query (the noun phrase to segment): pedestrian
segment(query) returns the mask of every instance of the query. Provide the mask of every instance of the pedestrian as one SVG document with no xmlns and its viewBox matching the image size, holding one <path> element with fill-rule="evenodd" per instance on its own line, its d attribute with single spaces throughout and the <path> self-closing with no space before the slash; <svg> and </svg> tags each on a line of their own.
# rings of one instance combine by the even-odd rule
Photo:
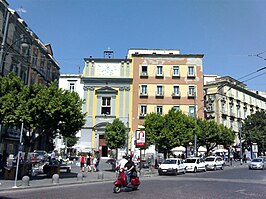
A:
<svg viewBox="0 0 266 199">
<path fill-rule="evenodd" d="M 93 155 L 91 161 L 92 165 L 92 169 L 95 173 L 97 171 L 96 167 L 97 163 L 97 158 L 94 156 Z"/>
<path fill-rule="evenodd" d="M 83 153 L 82 154 L 80 160 L 80 172 L 84 172 L 85 161 L 85 157 Z"/>
<path fill-rule="evenodd" d="M 96 160 L 97 160 L 95 165 L 96 171 L 99 171 L 99 168 L 98 168 L 100 161 L 100 155 L 98 150 L 97 152 L 96 150 L 95 155 Z"/>
<path fill-rule="evenodd" d="M 55 151 L 52 151 L 51 156 L 51 164 L 54 164 L 55 158 Z"/>
<path fill-rule="evenodd" d="M 91 155 L 90 152 L 87 156 L 86 162 L 86 166 L 87 172 L 91 172 L 92 168 L 91 170 Z"/>
</svg>

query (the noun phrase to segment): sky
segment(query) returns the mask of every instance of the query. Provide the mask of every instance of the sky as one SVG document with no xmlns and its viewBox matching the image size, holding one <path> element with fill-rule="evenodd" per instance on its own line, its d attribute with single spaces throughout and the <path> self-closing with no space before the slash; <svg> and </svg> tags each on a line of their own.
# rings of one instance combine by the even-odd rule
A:
<svg viewBox="0 0 266 199">
<path fill-rule="evenodd" d="M 78 73 L 84 69 L 84 58 L 91 56 L 95 58 L 102 58 L 104 49 L 113 49 L 115 58 L 124 58 L 127 54 L 129 48 L 168 49 L 179 49 L 182 54 L 204 54 L 203 63 L 203 73 L 224 76 L 230 76 L 247 84 L 249 89 L 266 91 L 266 69 L 256 72 L 258 70 L 266 66 L 266 14 L 265 10 L 266 0 L 138 0 L 7 0 L 10 8 L 17 11 L 21 17 L 45 44 L 51 43 L 55 59 L 60 63 L 60 73 Z"/>
</svg>

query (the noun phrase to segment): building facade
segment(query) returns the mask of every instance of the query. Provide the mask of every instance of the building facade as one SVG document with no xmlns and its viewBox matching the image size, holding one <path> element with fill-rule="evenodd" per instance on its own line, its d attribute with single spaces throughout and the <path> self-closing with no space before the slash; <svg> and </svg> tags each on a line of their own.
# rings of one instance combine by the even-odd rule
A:
<svg viewBox="0 0 266 199">
<path fill-rule="evenodd" d="M 79 146 L 83 147 L 83 151 L 91 151 L 95 150 L 99 151 L 102 157 L 108 157 L 108 148 L 105 142 L 104 134 L 105 132 L 105 128 L 108 123 L 112 123 L 115 118 L 119 118 L 128 128 L 128 138 L 132 137 L 131 124 L 132 126 L 132 119 L 131 115 L 132 111 L 132 83 L 133 79 L 132 72 L 131 59 L 119 59 L 113 58 L 113 51 L 104 51 L 109 55 L 102 58 L 85 58 L 85 66 L 81 78 L 81 83 L 83 86 L 83 100 L 84 98 L 83 112 L 86 113 L 86 123 L 82 128 L 80 133 Z M 131 139 L 129 139 L 127 145 L 131 147 Z"/>
<path fill-rule="evenodd" d="M 235 141 L 235 145 L 239 145 L 240 142 L 239 137 L 239 133 L 241 129 L 241 122 L 248 116 L 260 110 L 266 110 L 266 98 L 261 95 L 257 92 L 251 91 L 246 88 L 246 85 L 228 76 L 224 77 L 220 77 L 216 75 L 205 75 L 204 78 L 204 89 L 206 93 L 205 98 L 205 103 L 206 119 L 211 119 L 215 120 L 218 124 L 222 124 L 227 127 L 232 129 L 236 135 Z"/>
<path fill-rule="evenodd" d="M 172 108 L 180 110 L 184 113 L 193 117 L 204 118 L 203 87 L 203 83 L 202 64 L 203 54 L 181 54 L 179 50 L 142 49 L 129 49 L 127 58 L 132 59 L 134 81 L 133 82 L 133 97 L 132 120 L 132 130 L 135 132 L 144 121 L 145 115 L 152 112 L 156 112 L 162 114 L 166 114 Z"/>
<path fill-rule="evenodd" d="M 9 8 L 8 2 L 4 0 L 0 0 L 0 71 L 0 75 L 5 77 L 8 73 L 13 72 L 21 78 L 25 85 L 29 85 L 35 83 L 45 85 L 52 81 L 59 79 L 59 65 L 53 56 L 53 52 L 50 44 L 44 44 L 32 30 L 28 26 L 24 20 L 20 18 L 17 12 Z M 10 154 L 13 154 L 17 152 L 19 139 L 20 129 L 17 127 L 4 127 L 0 125 L 0 154 L 5 150 Z"/>
</svg>

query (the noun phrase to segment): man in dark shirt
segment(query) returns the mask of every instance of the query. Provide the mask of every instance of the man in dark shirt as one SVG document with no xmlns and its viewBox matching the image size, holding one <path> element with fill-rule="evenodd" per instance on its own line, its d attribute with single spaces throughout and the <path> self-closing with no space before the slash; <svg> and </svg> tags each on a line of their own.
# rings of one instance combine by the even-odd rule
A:
<svg viewBox="0 0 266 199">
<path fill-rule="evenodd" d="M 132 158 L 130 155 L 128 156 L 127 157 L 128 162 L 125 164 L 126 172 L 127 180 L 127 184 L 128 184 L 130 183 L 133 172 L 136 172 L 136 170 L 134 162 L 133 163 Z"/>
</svg>

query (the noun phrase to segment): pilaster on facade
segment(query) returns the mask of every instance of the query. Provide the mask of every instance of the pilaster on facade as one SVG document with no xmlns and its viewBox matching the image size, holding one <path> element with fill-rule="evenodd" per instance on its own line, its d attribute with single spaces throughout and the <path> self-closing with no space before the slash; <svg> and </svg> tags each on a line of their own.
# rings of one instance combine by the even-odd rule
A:
<svg viewBox="0 0 266 199">
<path fill-rule="evenodd" d="M 207 75 L 204 86 L 204 90 L 206 90 L 205 102 L 206 110 L 205 115 L 205 119 L 214 119 L 218 124 L 222 124 L 231 129 L 235 131 L 236 134 L 238 134 L 240 130 L 240 125 L 243 120 L 248 116 L 260 110 L 266 110 L 266 98 L 258 94 L 247 89 L 246 85 L 228 76 L 224 77 L 214 76 L 211 78 Z M 236 136 L 236 145 L 239 141 L 238 136 Z M 207 107 L 212 107 L 211 110 Z"/>
</svg>

